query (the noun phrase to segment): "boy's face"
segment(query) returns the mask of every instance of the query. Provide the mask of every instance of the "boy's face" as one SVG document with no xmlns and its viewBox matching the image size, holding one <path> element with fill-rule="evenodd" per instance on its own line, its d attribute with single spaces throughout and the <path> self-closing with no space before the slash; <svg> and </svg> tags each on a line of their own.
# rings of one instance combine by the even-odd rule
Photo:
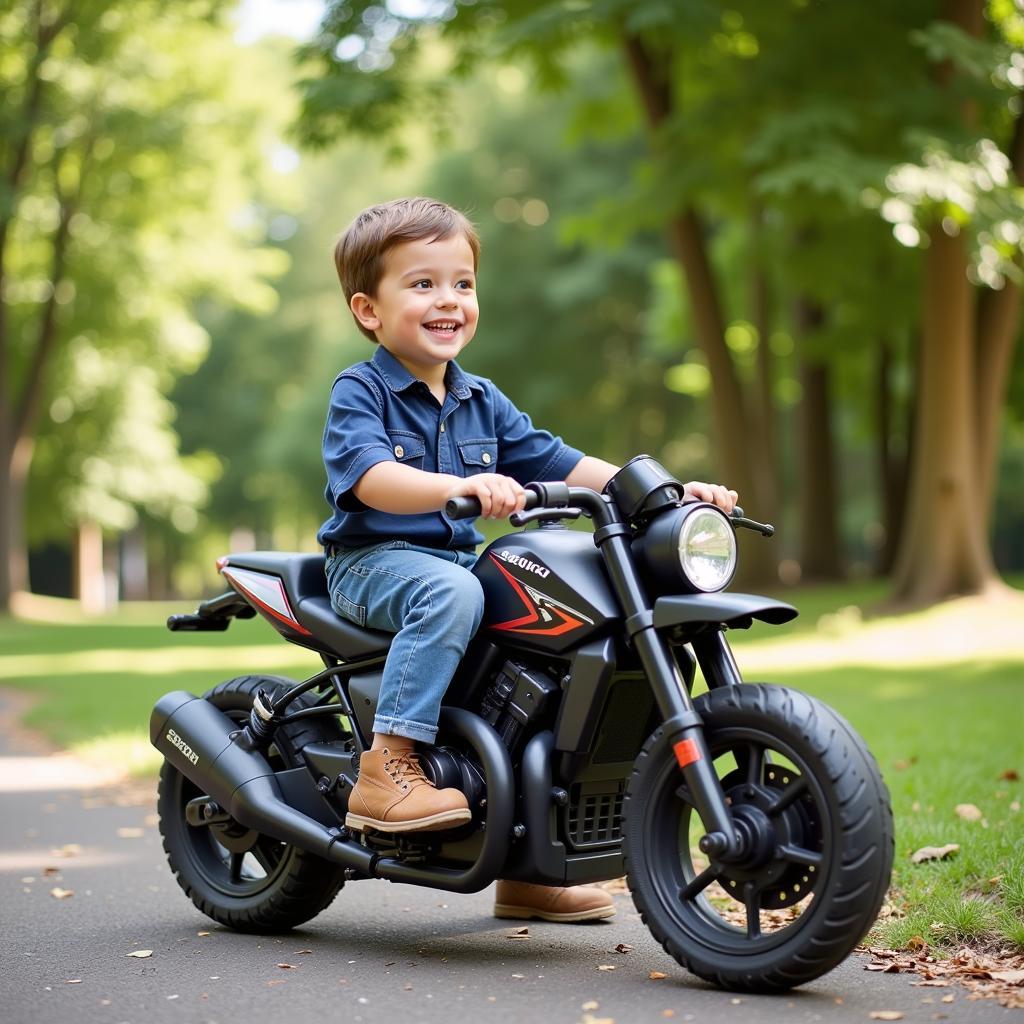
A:
<svg viewBox="0 0 1024 1024">
<path fill-rule="evenodd" d="M 422 379 L 435 377 L 439 368 L 458 355 L 474 336 L 478 318 L 473 253 L 468 241 L 460 232 L 444 239 L 410 241 L 396 245 L 384 255 L 384 271 L 374 297 L 359 292 L 351 298 L 351 308 L 360 323 L 374 333 L 378 341 L 412 373 Z"/>
</svg>

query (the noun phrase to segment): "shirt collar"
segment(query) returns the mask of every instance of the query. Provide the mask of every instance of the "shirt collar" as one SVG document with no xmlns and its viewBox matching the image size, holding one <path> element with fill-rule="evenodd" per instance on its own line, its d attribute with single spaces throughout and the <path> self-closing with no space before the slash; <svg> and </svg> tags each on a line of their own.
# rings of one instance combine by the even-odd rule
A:
<svg viewBox="0 0 1024 1024">
<path fill-rule="evenodd" d="M 389 388 L 396 393 L 403 391 L 417 382 L 417 378 L 413 375 L 383 346 L 379 344 L 371 360 Z M 472 388 L 483 392 L 483 387 L 463 371 L 454 360 L 447 363 L 446 382 L 449 391 L 460 400 L 469 399 Z"/>
</svg>

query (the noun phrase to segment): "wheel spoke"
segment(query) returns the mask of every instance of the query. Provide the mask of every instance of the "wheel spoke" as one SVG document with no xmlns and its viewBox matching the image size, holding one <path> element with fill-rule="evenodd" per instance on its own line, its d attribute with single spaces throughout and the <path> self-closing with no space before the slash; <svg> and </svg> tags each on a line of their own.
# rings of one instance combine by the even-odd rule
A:
<svg viewBox="0 0 1024 1024">
<path fill-rule="evenodd" d="M 230 858 L 230 879 L 233 884 L 240 884 L 242 880 L 241 872 L 245 854 L 232 852 Z"/>
<path fill-rule="evenodd" d="M 682 784 L 676 789 L 674 794 L 676 798 L 691 807 L 695 807 L 694 799 L 692 793 L 686 784 Z"/>
<path fill-rule="evenodd" d="M 746 882 L 743 888 L 743 900 L 746 913 L 748 938 L 755 939 L 761 937 L 760 918 L 760 890 L 756 888 L 753 882 Z"/>
<path fill-rule="evenodd" d="M 693 878 L 689 883 L 680 890 L 680 898 L 685 901 L 692 900 L 713 882 L 717 876 L 717 869 L 712 865 Z"/>
<path fill-rule="evenodd" d="M 806 779 L 802 776 L 797 776 L 779 793 L 765 810 L 769 816 L 774 816 L 789 806 L 804 793 L 808 788 Z"/>
<path fill-rule="evenodd" d="M 780 844 L 775 851 L 775 856 L 780 859 L 803 865 L 820 866 L 823 862 L 823 855 L 819 852 L 788 844 Z"/>
<path fill-rule="evenodd" d="M 249 851 L 268 875 L 275 870 L 280 859 L 280 845 L 273 841 L 261 836 L 254 844 Z"/>
<path fill-rule="evenodd" d="M 752 742 L 746 744 L 745 751 L 737 749 L 734 753 L 738 766 L 744 774 L 744 779 L 747 785 L 759 785 L 762 781 L 763 767 L 765 756 L 765 747 L 760 744 Z"/>
</svg>

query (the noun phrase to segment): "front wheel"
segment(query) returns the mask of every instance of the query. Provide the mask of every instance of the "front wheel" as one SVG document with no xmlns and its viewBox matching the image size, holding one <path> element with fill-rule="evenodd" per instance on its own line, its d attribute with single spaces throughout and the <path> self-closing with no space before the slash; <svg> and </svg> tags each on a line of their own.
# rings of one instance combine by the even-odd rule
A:
<svg viewBox="0 0 1024 1024">
<path fill-rule="evenodd" d="M 894 849 L 893 824 L 888 794 L 872 755 L 850 725 L 828 706 L 800 692 L 773 686 L 743 685 L 718 689 L 699 697 L 694 704 L 703 721 L 708 748 L 737 828 L 746 838 L 746 854 L 739 864 L 709 860 L 696 848 L 704 830 L 663 728 L 653 734 L 638 757 L 626 792 L 624 846 L 627 879 L 637 908 L 651 932 L 673 958 L 696 975 L 728 989 L 767 992 L 784 990 L 817 978 L 842 962 L 873 924 L 889 884 Z"/>
</svg>

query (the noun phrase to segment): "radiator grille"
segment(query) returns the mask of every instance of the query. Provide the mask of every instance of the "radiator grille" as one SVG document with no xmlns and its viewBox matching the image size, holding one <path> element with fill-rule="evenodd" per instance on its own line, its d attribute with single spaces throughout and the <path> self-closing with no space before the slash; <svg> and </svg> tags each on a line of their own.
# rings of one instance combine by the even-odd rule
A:
<svg viewBox="0 0 1024 1024">
<path fill-rule="evenodd" d="M 572 787 L 567 812 L 567 834 L 569 841 L 574 848 L 579 849 L 613 844 L 621 840 L 622 809 L 624 784 L 620 782 L 579 783 Z"/>
</svg>

